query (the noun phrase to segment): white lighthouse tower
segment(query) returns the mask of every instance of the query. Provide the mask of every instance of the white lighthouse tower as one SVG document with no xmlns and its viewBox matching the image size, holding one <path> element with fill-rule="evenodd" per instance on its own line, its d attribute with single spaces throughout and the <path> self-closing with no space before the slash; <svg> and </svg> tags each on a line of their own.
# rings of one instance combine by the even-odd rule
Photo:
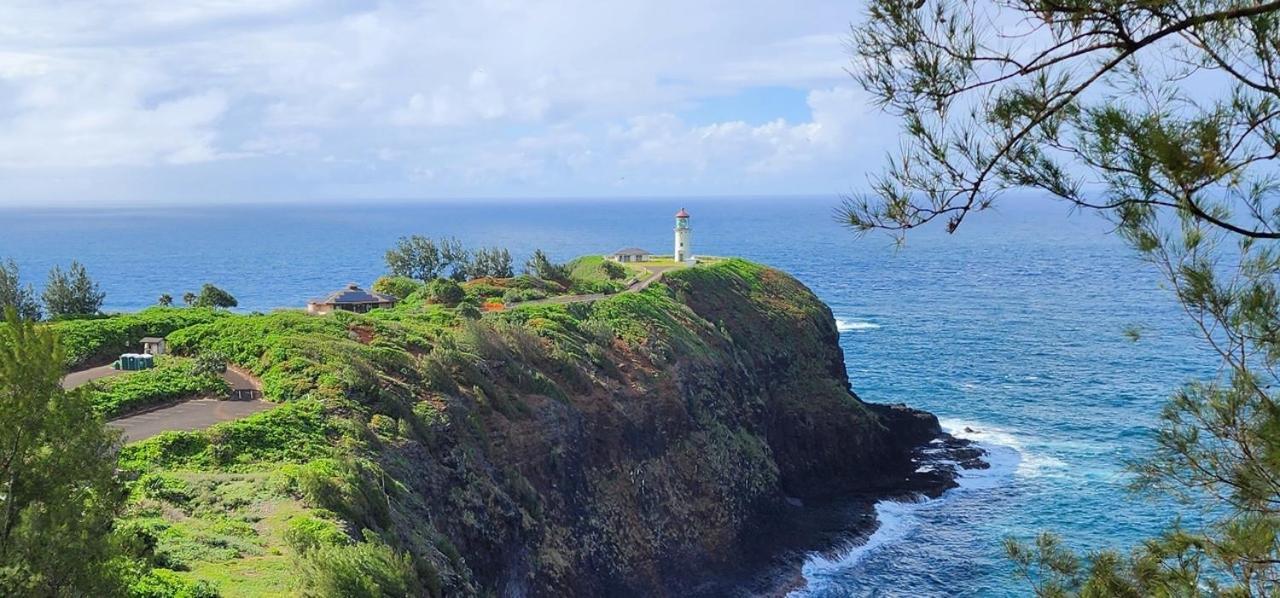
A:
<svg viewBox="0 0 1280 598">
<path fill-rule="evenodd" d="M 691 245 L 692 230 L 689 224 L 690 214 L 682 207 L 676 215 L 676 222 L 674 230 L 674 249 L 673 253 L 674 261 L 681 263 L 694 261 Z"/>
</svg>

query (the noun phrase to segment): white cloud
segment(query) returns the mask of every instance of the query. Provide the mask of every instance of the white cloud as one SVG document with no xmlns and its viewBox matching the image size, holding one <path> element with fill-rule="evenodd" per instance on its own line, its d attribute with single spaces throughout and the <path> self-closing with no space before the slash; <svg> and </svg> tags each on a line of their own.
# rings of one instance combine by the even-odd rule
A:
<svg viewBox="0 0 1280 598">
<path fill-rule="evenodd" d="M 766 175 L 789 172 L 802 165 L 836 158 L 851 144 L 856 142 L 854 128 L 862 111 L 859 94 L 847 86 L 809 92 L 808 101 L 813 120 L 792 124 L 780 118 L 754 127 L 741 120 L 689 127 L 671 113 L 631 118 L 627 126 L 613 129 L 613 137 L 628 146 L 622 162 L 629 165 L 658 165 L 676 168 L 684 167 L 690 173 L 703 173 L 709 170 L 739 172 L 754 175 Z"/>
<path fill-rule="evenodd" d="M 803 10 L 766 0 L 615 2 L 463 0 L 388 0 L 375 4 L 328 0 L 198 0 L 176 3 L 124 0 L 50 2 L 18 0 L 0 6 L 0 169 L 9 180 L 33 177 L 20 186 L 31 196 L 62 197 L 49 172 L 77 178 L 100 175 L 113 181 L 150 177 L 146 193 L 189 196 L 193 175 L 241 182 L 245 195 L 266 187 L 259 177 L 270 176 L 273 196 L 292 182 L 299 194 L 369 189 L 368 193 L 406 195 L 516 195 L 533 188 L 552 193 L 585 194 L 614 190 L 626 179 L 626 192 L 682 192 L 676 185 L 697 182 L 701 191 L 734 192 L 745 177 L 808 190 L 843 187 L 848 169 L 837 162 L 858 142 L 852 126 L 864 109 L 845 76 L 843 38 L 855 8 L 830 0 L 811 3 Z M 771 118 L 685 124 L 680 111 L 760 86 L 807 90 L 812 120 Z M 129 177 L 109 176 L 103 169 L 128 167 Z"/>
<path fill-rule="evenodd" d="M 214 145 L 217 122 L 228 106 L 228 97 L 218 88 L 183 92 L 167 83 L 160 74 L 138 69 L 114 68 L 106 61 L 95 62 L 95 68 L 85 69 L 80 62 L 54 58 L 3 61 L 5 68 L 0 68 L 0 81 L 14 91 L 0 113 L 0 167 L 90 167 L 168 163 L 179 164 L 214 159 L 219 154 Z"/>
<path fill-rule="evenodd" d="M 546 96 L 527 93 L 521 94 L 505 90 L 498 85 L 493 76 L 482 68 L 477 68 L 470 73 L 465 84 L 458 88 L 448 84 L 427 92 L 415 92 L 408 99 L 406 105 L 392 111 L 390 119 L 392 124 L 407 126 L 459 126 L 505 118 L 520 121 L 539 121 L 544 116 L 549 104 Z M 535 92 L 546 86 L 535 83 L 526 87 Z"/>
</svg>

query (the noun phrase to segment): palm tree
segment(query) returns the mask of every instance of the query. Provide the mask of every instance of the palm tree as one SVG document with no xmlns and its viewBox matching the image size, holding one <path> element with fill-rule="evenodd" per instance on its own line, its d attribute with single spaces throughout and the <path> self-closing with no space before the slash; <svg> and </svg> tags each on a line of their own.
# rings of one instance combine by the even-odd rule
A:
<svg viewBox="0 0 1280 598">
<path fill-rule="evenodd" d="M 194 304 L 197 298 L 196 294 L 192 292 L 186 292 L 183 296 L 183 301 L 186 305 L 190 306 Z"/>
<path fill-rule="evenodd" d="M 158 299 L 158 304 L 162 306 L 170 306 L 173 302 L 173 297 L 169 294 L 165 293 L 160 295 Z"/>
</svg>

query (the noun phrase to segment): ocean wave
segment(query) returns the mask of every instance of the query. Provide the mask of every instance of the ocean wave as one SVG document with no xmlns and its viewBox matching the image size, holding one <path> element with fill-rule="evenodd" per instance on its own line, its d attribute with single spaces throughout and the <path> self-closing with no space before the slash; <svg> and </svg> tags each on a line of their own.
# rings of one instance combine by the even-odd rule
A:
<svg viewBox="0 0 1280 598">
<path fill-rule="evenodd" d="M 940 507 L 957 494 L 992 489 L 1008 483 L 1015 473 L 1021 473 L 1027 460 L 1020 441 L 1013 433 L 979 424 L 940 419 L 942 428 L 953 436 L 970 440 L 986 451 L 984 459 L 990 467 L 986 469 L 961 469 L 957 478 L 958 487 L 951 489 L 938 498 L 913 501 L 880 501 L 875 506 L 878 528 L 862 542 L 848 547 L 835 556 L 811 554 L 802 567 L 802 574 L 808 586 L 788 593 L 788 598 L 801 598 L 824 588 L 823 578 L 855 566 L 866 557 L 879 549 L 903 540 L 921 523 L 919 515 L 922 510 Z"/>
<path fill-rule="evenodd" d="M 905 538 L 912 529 L 918 525 L 917 511 L 923 503 L 936 502 L 927 500 L 918 502 L 886 501 L 878 502 L 875 506 L 878 527 L 863 543 L 847 548 L 838 555 L 830 556 L 819 554 L 811 555 L 802 568 L 802 574 L 812 587 L 815 579 L 826 573 L 839 571 L 855 565 L 867 555 L 879 548 L 892 544 Z M 796 590 L 788 594 L 789 598 L 799 598 L 807 595 L 808 589 L 818 589 L 811 587 Z"/>
<path fill-rule="evenodd" d="M 1021 476 L 1032 476 L 1041 474 L 1050 469 L 1066 469 L 1066 464 L 1058 458 L 1026 449 L 1022 438 L 1015 434 L 1004 429 L 979 423 L 940 418 L 939 422 L 944 431 L 958 438 L 962 438 L 976 443 L 988 453 L 987 460 L 992 467 L 985 472 L 994 472 L 1007 469 L 1009 473 L 1015 473 Z M 972 470 L 965 473 L 961 480 L 962 486 L 965 477 L 971 478 L 980 477 L 983 470 Z"/>
<path fill-rule="evenodd" d="M 868 330 L 879 329 L 881 325 L 871 322 L 839 319 L 837 317 L 836 322 L 837 331 L 842 332 L 848 332 Z"/>
</svg>

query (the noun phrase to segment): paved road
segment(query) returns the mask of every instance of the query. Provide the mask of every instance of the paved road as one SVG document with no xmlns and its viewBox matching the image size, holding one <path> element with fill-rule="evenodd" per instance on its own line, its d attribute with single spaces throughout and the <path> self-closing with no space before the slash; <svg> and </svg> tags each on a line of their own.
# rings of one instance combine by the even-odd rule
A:
<svg viewBox="0 0 1280 598">
<path fill-rule="evenodd" d="M 204 429 L 215 424 L 238 419 L 273 408 L 278 405 L 260 399 L 250 400 L 223 400 L 202 398 L 185 401 L 134 415 L 113 420 L 107 424 L 112 427 L 123 430 L 127 442 L 134 442 L 146 439 L 166 431 L 184 431 Z"/>
<path fill-rule="evenodd" d="M 125 373 L 125 371 L 113 369 L 111 365 L 97 367 L 68 373 L 63 379 L 61 383 L 64 389 L 71 389 L 87 383 L 93 380 Z"/>
<path fill-rule="evenodd" d="M 228 369 L 224 372 L 223 377 L 233 391 L 244 391 L 248 390 L 257 391 L 260 395 L 261 387 L 261 382 L 247 371 L 236 366 L 228 366 Z"/>
</svg>

